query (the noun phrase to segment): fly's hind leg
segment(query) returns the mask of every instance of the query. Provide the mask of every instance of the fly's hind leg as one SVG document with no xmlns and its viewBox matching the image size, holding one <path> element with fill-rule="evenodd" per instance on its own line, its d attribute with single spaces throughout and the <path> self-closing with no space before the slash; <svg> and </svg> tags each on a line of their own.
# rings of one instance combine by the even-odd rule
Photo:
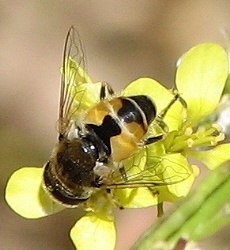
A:
<svg viewBox="0 0 230 250">
<path fill-rule="evenodd" d="M 161 120 L 159 121 L 163 120 L 163 119 L 167 113 L 168 111 L 171 107 L 180 97 L 179 93 L 175 92 L 175 89 L 174 91 L 174 97 L 166 107 L 158 114 L 156 119 L 158 120 L 156 121 Z"/>
<path fill-rule="evenodd" d="M 159 120 L 163 120 L 163 119 L 167 113 L 168 111 L 174 103 L 178 100 L 179 100 L 183 107 L 186 108 L 187 108 L 187 105 L 185 101 L 180 95 L 176 89 L 171 90 L 173 91 L 174 97 L 170 102 L 158 115 L 156 119 Z"/>
<path fill-rule="evenodd" d="M 162 139 L 163 139 L 163 134 L 159 134 L 161 135 L 158 135 L 146 138 L 144 141 L 144 145 L 148 145 L 156 142 Z"/>
<path fill-rule="evenodd" d="M 116 207 L 122 210 L 123 209 L 125 208 L 121 205 L 121 204 L 117 196 L 116 198 L 113 194 L 112 190 L 110 189 L 106 189 L 106 190 L 108 197 L 113 203 Z"/>
<path fill-rule="evenodd" d="M 123 180 L 126 182 L 128 181 L 128 179 L 126 171 L 123 164 L 119 164 L 119 171 L 121 175 Z"/>
<path fill-rule="evenodd" d="M 102 84 L 100 92 L 100 100 L 102 100 L 106 99 L 112 95 L 114 94 L 114 92 L 110 85 L 108 83 L 104 82 L 102 82 Z"/>
<path fill-rule="evenodd" d="M 163 120 L 168 111 L 177 100 L 178 100 L 181 102 L 182 106 L 186 108 L 187 106 L 186 102 L 185 101 L 179 94 L 176 89 L 173 89 L 174 97 L 166 107 L 157 115 L 156 119 L 155 119 L 158 126 L 163 130 L 164 134 L 161 134 L 147 138 L 144 141 L 144 145 L 148 145 L 156 142 L 159 140 L 163 139 L 164 135 L 168 133 L 168 127 L 166 123 Z"/>
</svg>

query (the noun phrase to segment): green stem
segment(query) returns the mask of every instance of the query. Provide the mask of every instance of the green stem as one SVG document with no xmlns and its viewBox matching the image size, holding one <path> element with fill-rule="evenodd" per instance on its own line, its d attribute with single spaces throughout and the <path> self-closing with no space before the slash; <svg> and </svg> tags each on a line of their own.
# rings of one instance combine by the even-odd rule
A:
<svg viewBox="0 0 230 250">
<path fill-rule="evenodd" d="M 180 203 L 175 206 L 170 210 L 145 232 L 139 239 L 133 247 L 132 250 L 140 250 L 157 249 L 157 245 L 160 242 L 167 244 L 167 249 L 172 249 L 173 247 L 179 239 L 184 238 L 196 241 L 208 237 L 230 221 L 229 210 L 227 213 L 227 208 L 230 202 L 230 167 L 220 167 L 213 171 L 212 171 L 208 177 L 199 185 L 195 191 Z"/>
<path fill-rule="evenodd" d="M 159 203 L 157 205 L 157 212 L 158 210 L 157 216 L 158 218 L 163 216 L 164 215 L 163 202 Z"/>
</svg>

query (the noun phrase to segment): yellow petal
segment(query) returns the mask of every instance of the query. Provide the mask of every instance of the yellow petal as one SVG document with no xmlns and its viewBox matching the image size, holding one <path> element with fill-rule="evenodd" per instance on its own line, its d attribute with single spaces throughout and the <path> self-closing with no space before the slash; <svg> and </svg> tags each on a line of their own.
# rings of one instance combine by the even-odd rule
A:
<svg viewBox="0 0 230 250">
<path fill-rule="evenodd" d="M 193 174 L 193 171 L 187 160 L 182 154 L 178 153 L 165 154 L 161 155 L 156 154 L 154 149 L 155 145 L 151 145 L 147 150 L 147 154 L 148 156 L 145 171 L 148 171 L 148 175 L 146 172 L 145 174 L 146 178 L 150 178 L 148 179 L 153 181 L 152 182 L 156 181 L 156 183 L 163 184 L 168 184 L 177 183 L 183 181 Z"/>
<path fill-rule="evenodd" d="M 198 174 L 196 170 L 197 168 L 190 165 L 185 157 L 179 153 L 160 155 L 160 147 L 161 143 L 157 143 L 144 150 L 140 151 L 140 153 L 135 155 L 131 158 L 130 162 L 126 162 L 125 166 L 128 180 L 126 183 L 127 188 L 114 190 L 114 196 L 123 207 L 128 208 L 138 208 L 152 206 L 164 201 L 170 201 L 172 202 L 188 194 L 195 179 Z"/>
<path fill-rule="evenodd" d="M 174 202 L 178 200 L 178 199 L 182 197 L 186 197 L 189 193 L 196 178 L 199 174 L 199 169 L 197 166 L 193 165 L 194 166 L 190 166 L 191 172 L 191 173 L 188 177 L 188 178 L 183 181 L 179 182 L 175 184 L 169 185 L 163 187 L 159 187 L 159 202 L 169 201 L 170 202 Z"/>
<path fill-rule="evenodd" d="M 113 194 L 115 198 L 122 207 L 127 208 L 134 208 L 147 207 L 155 205 L 159 202 L 157 198 L 148 188 L 132 188 L 133 184 L 135 186 L 138 182 L 140 185 L 143 180 L 143 175 L 146 174 L 145 168 L 146 164 L 146 158 L 147 154 L 145 148 L 136 153 L 130 158 L 124 161 L 123 162 L 126 171 L 126 175 L 128 180 L 126 183 L 126 188 L 120 189 L 114 189 Z M 119 170 L 113 176 L 115 182 L 120 183 L 118 182 L 124 183 L 124 181 L 121 177 Z"/>
<path fill-rule="evenodd" d="M 113 250 L 115 246 L 116 234 L 115 228 L 113 220 L 105 220 L 98 217 L 93 213 L 89 212 L 77 222 L 71 230 L 70 234 L 71 238 L 75 245 L 78 250 L 100 250 L 104 249 L 109 250 Z"/>
<path fill-rule="evenodd" d="M 188 122 L 190 126 L 197 124 L 200 120 L 207 116 L 214 111 L 218 104 L 223 90 L 224 88 L 226 79 L 228 75 L 228 59 L 226 51 L 220 46 L 216 44 L 212 43 L 205 43 L 196 46 L 189 50 L 186 54 L 182 56 L 179 66 L 177 70 L 176 78 L 176 82 L 179 92 L 186 102 L 188 107 Z"/>
<path fill-rule="evenodd" d="M 152 175 L 151 180 L 152 178 L 153 184 L 155 181 L 156 185 L 155 190 L 159 191 L 158 192 L 158 196 L 159 202 L 166 201 L 173 201 L 178 198 L 186 196 L 190 190 L 193 183 L 197 174 L 194 168 L 190 166 L 186 158 L 180 153 L 168 154 L 156 157 L 154 153 L 149 149 L 148 152 L 148 159 L 147 168 Z"/>
<path fill-rule="evenodd" d="M 53 201 L 44 190 L 41 184 L 42 182 L 43 168 L 31 167 L 25 167 L 20 169 L 13 173 L 8 182 L 5 193 L 5 197 L 8 204 L 14 211 L 23 217 L 33 219 L 43 217 L 55 213 L 64 209 L 64 207 L 60 205 L 53 202 Z"/>
<path fill-rule="evenodd" d="M 205 164 L 208 168 L 212 170 L 227 162 L 228 161 L 230 161 L 230 143 L 225 144 L 219 145 L 209 150 L 203 151 L 192 151 L 188 152 L 188 155 L 191 157 L 195 158 Z"/>
<path fill-rule="evenodd" d="M 154 195 L 154 192 L 147 188 L 126 188 L 126 189 L 114 190 L 115 197 L 116 197 L 120 204 L 125 208 L 140 208 L 152 206 L 158 204 L 158 195 Z"/>
</svg>

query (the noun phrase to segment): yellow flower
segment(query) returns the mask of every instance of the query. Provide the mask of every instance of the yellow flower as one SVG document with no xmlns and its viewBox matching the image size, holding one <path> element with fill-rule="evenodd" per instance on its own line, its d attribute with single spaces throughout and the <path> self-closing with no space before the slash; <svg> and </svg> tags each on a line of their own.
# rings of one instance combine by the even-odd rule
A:
<svg viewBox="0 0 230 250">
<path fill-rule="evenodd" d="M 125 185 L 118 170 L 113 174 L 114 186 L 108 193 L 105 189 L 96 189 L 95 193 L 81 205 L 87 213 L 73 227 L 70 234 L 75 245 L 79 250 L 90 249 L 114 249 L 116 236 L 113 213 L 114 207 L 119 206 L 126 208 L 133 207 L 148 207 L 166 201 L 174 202 L 178 199 L 187 195 L 198 173 L 198 168 L 189 163 L 188 158 L 195 157 L 212 169 L 230 159 L 230 144 L 216 145 L 225 138 L 219 127 L 210 123 L 205 127 L 200 126 L 202 120 L 213 112 L 219 103 L 228 73 L 228 61 L 226 51 L 218 44 L 206 43 L 194 47 L 181 58 L 176 74 L 176 86 L 182 101 L 176 101 L 170 108 L 163 119 L 167 125 L 168 131 L 162 140 L 141 148 L 130 158 L 123 162 L 128 181 Z M 6 201 L 13 210 L 20 215 L 27 218 L 38 218 L 58 212 L 66 207 L 53 201 L 43 188 L 43 168 L 25 167 L 18 170 L 10 177 L 6 189 Z M 155 101 L 159 115 L 175 96 L 172 92 L 153 79 L 141 78 L 129 84 L 121 93 L 121 96 L 140 95 L 148 95 Z M 99 100 L 100 83 L 93 84 L 87 75 L 87 85 L 82 84 L 79 88 L 83 87 L 84 91 L 78 90 L 77 98 L 79 111 L 76 115 L 80 116 L 82 111 L 86 110 Z M 163 132 L 157 121 L 150 126 L 146 137 Z M 86 78 L 81 75 L 76 77 L 75 81 L 85 82 Z M 77 67 L 76 63 L 70 59 L 70 74 L 72 68 Z M 186 109 L 181 103 L 186 102 Z M 123 185 L 118 185 L 123 181 Z"/>
</svg>

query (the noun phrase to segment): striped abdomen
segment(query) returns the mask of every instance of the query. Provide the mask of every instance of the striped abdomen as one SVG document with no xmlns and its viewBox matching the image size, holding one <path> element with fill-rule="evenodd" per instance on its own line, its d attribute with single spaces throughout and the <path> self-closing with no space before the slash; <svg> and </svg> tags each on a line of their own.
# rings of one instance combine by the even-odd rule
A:
<svg viewBox="0 0 230 250">
<path fill-rule="evenodd" d="M 152 100 L 148 97 L 143 95 L 138 96 L 122 97 L 115 98 L 111 100 L 104 100 L 99 103 L 88 111 L 84 120 L 84 123 L 92 129 L 95 130 L 94 131 L 104 144 L 108 151 L 108 155 L 110 155 L 113 161 L 119 162 L 127 158 L 132 154 L 147 131 L 149 124 L 152 122 L 156 115 L 156 108 Z"/>
</svg>

